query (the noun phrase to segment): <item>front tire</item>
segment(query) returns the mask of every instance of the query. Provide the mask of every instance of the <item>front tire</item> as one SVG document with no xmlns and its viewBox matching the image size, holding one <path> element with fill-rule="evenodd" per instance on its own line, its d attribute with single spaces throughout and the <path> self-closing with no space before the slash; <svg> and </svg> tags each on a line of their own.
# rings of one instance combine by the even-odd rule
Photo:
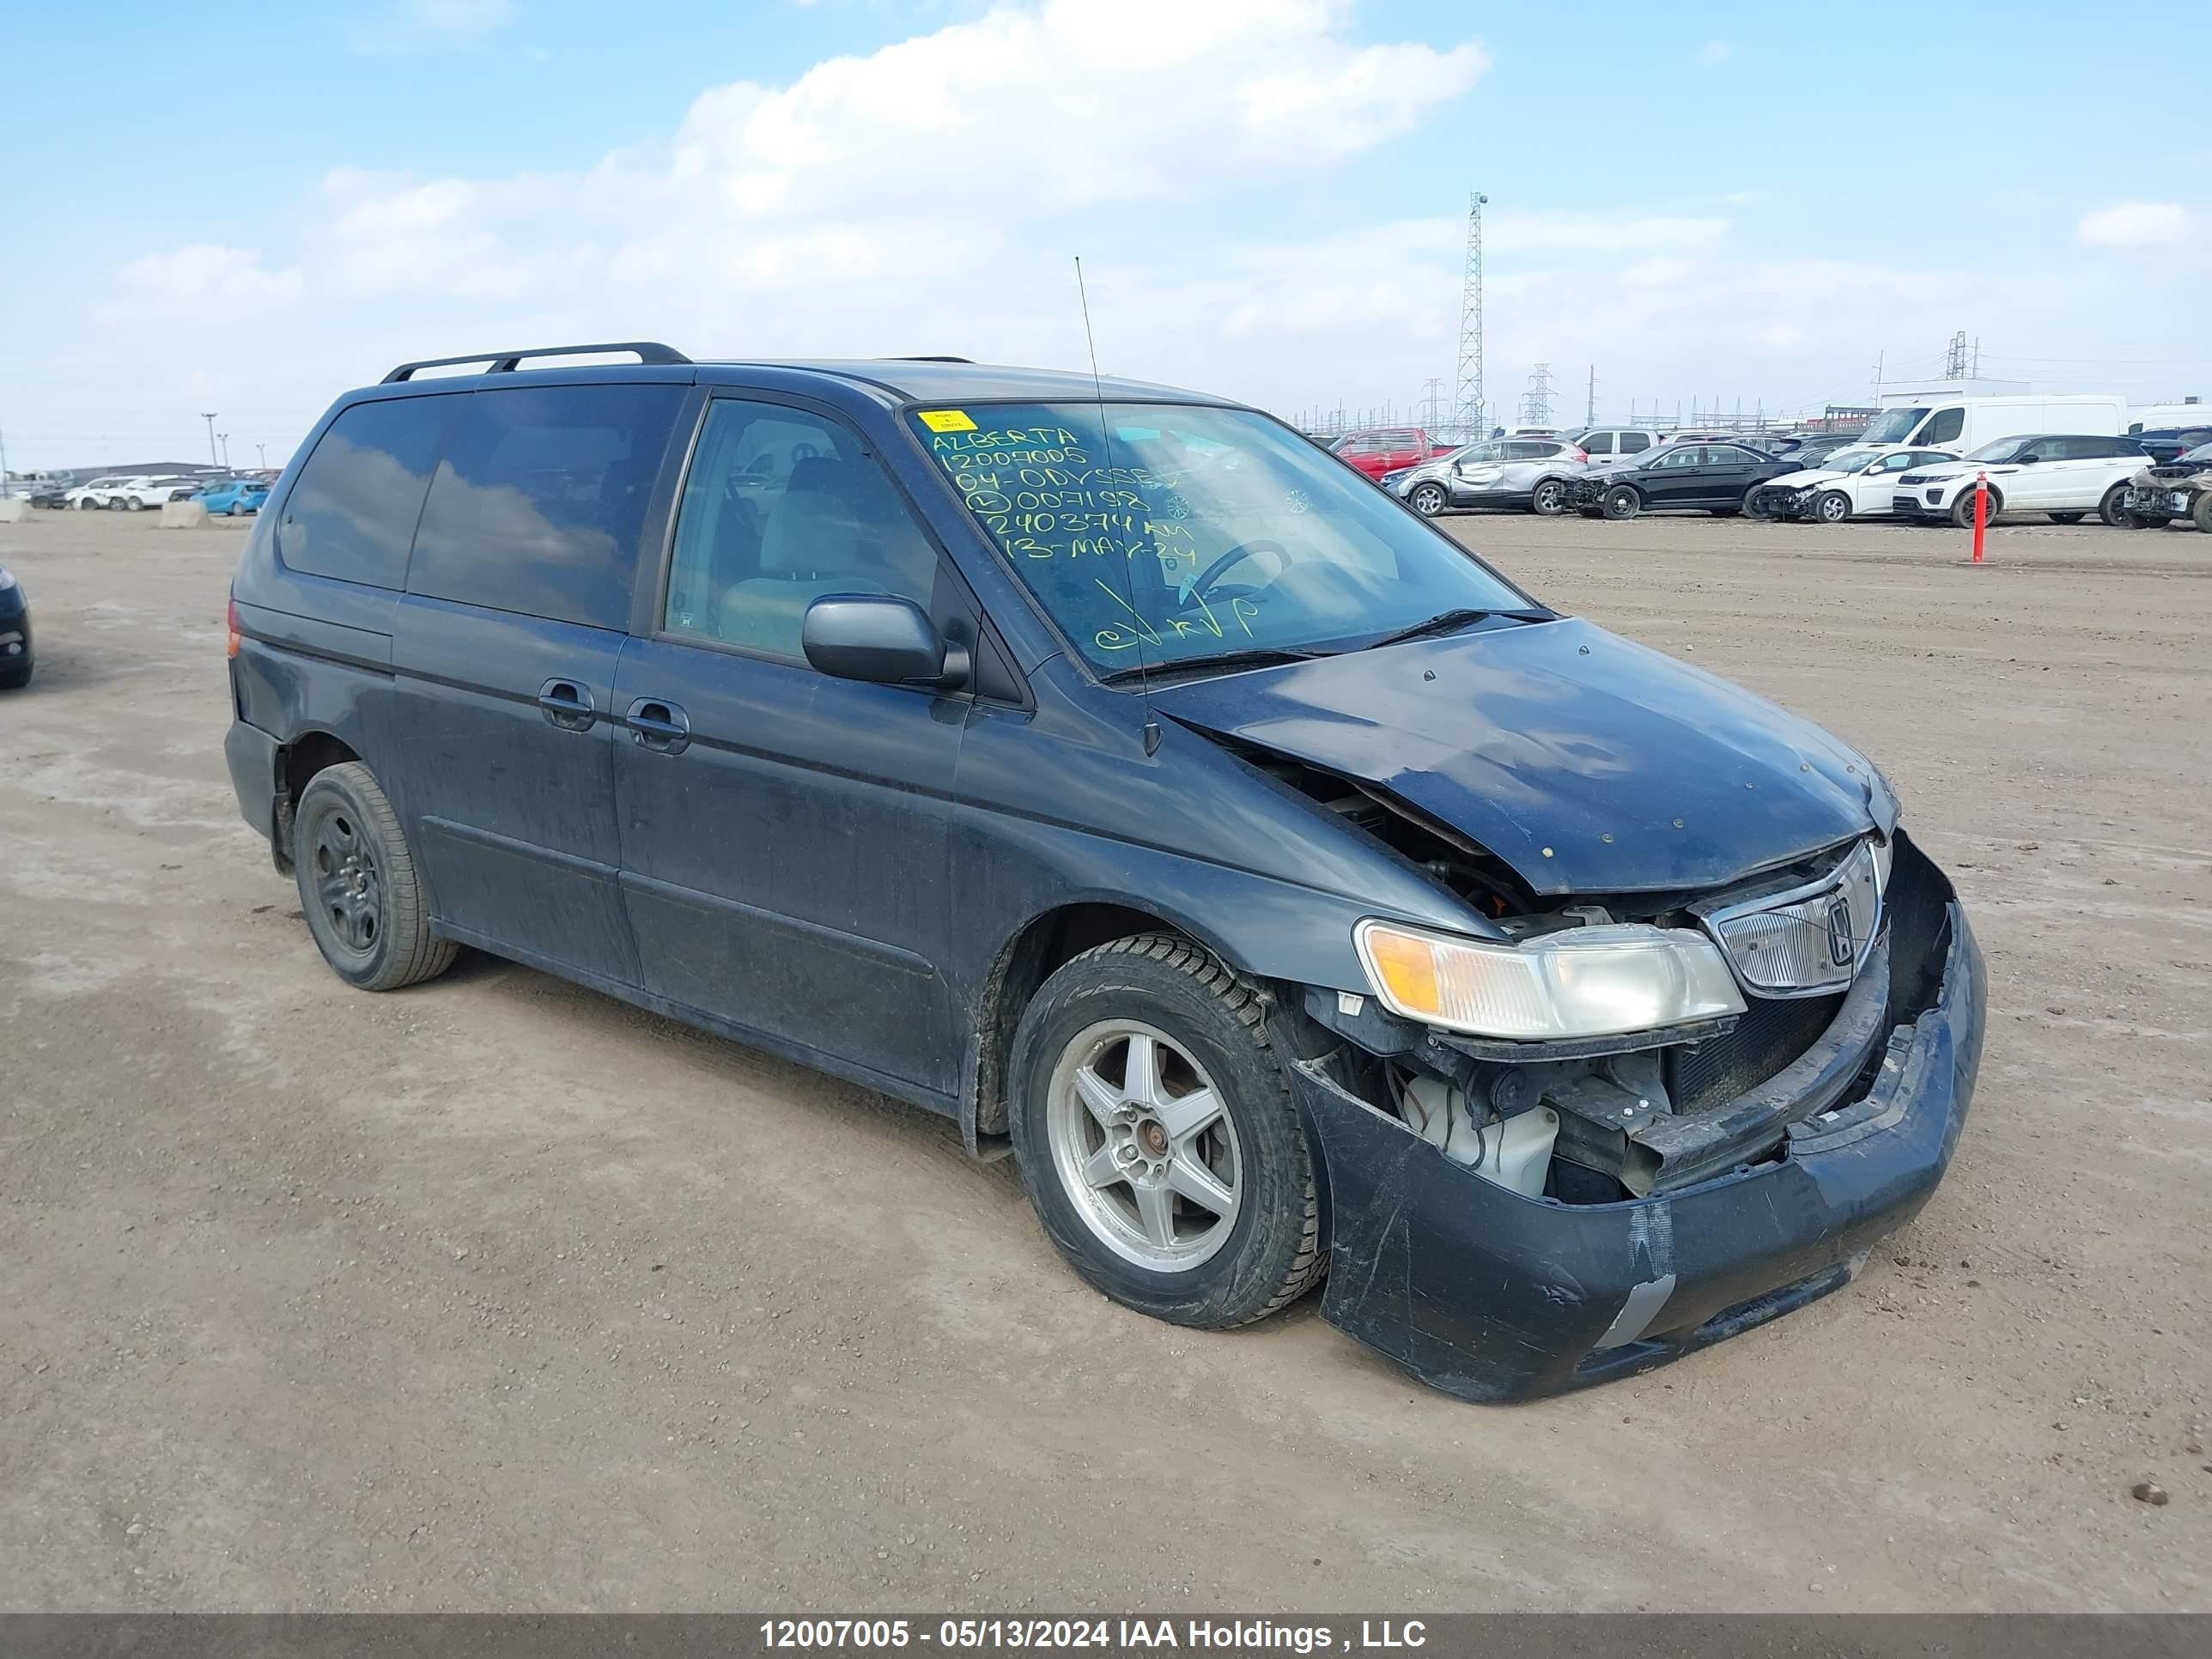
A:
<svg viewBox="0 0 2212 1659">
<path fill-rule="evenodd" d="M 1956 527 L 1972 530 L 1974 521 L 1974 491 L 1971 488 L 1962 492 L 1955 501 L 1951 510 L 1951 518 Z M 1985 528 L 1995 524 L 1999 515 L 2001 502 L 1997 491 L 1991 489 L 1988 491 L 1986 514 L 1984 521 Z"/>
<path fill-rule="evenodd" d="M 428 899 L 396 815 L 368 768 L 356 761 L 333 765 L 315 775 L 301 794 L 295 824 L 295 867 L 302 908 L 317 945 L 333 971 L 356 988 L 386 992 L 434 977 L 451 966 L 457 947 L 431 935 Z"/>
<path fill-rule="evenodd" d="M 1202 946 L 1157 933 L 1124 939 L 1085 951 L 1052 975 L 1029 1005 L 1018 1028 L 1010 1067 L 1009 1127 L 1026 1191 L 1049 1237 L 1078 1275 L 1113 1300 L 1169 1322 L 1218 1330 L 1252 1322 L 1296 1300 L 1323 1275 L 1318 1191 L 1310 1151 L 1258 994 Z"/>
<path fill-rule="evenodd" d="M 2054 524 L 2069 526 L 2080 524 L 2087 514 L 2080 512 L 2067 512 L 2065 513 L 2052 513 L 2048 516 Z"/>
<path fill-rule="evenodd" d="M 1821 493 L 1814 504 L 1814 515 L 1818 521 L 1826 524 L 1839 524 L 1847 521 L 1852 514 L 1851 499 L 1843 492 L 1832 490 Z"/>
<path fill-rule="evenodd" d="M 1603 499 L 1601 510 L 1604 519 L 1615 521 L 1626 521 L 1636 518 L 1643 505 L 1639 494 L 1633 487 L 1620 486 L 1608 491 Z"/>
<path fill-rule="evenodd" d="M 2212 489 L 2198 493 L 2192 504 L 2190 514 L 2191 520 L 2199 532 L 2212 535 Z"/>
<path fill-rule="evenodd" d="M 1423 517 L 1432 518 L 1442 514 L 1449 504 L 1447 493 L 1441 484 L 1425 482 L 1415 486 L 1407 497 L 1408 504 Z"/>
<path fill-rule="evenodd" d="M 2120 527 L 2127 522 L 2124 504 L 2128 486 L 2122 483 L 2110 488 L 2101 500 L 2096 510 L 2100 522 L 2109 527 Z"/>
</svg>

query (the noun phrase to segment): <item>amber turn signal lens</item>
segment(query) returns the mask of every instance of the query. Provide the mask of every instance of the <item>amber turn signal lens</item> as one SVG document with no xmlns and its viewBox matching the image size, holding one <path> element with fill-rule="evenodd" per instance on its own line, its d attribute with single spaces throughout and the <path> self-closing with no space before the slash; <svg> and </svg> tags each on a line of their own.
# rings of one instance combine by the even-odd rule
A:
<svg viewBox="0 0 2212 1659">
<path fill-rule="evenodd" d="M 1425 940 L 1404 933 L 1377 930 L 1370 937 L 1369 953 L 1387 1000 L 1400 1008 L 1434 1012 L 1440 1006 L 1434 951 Z"/>
<path fill-rule="evenodd" d="M 241 636 L 238 611 L 234 599 L 227 604 L 227 658 L 234 659 L 238 656 L 241 643 Z"/>
</svg>

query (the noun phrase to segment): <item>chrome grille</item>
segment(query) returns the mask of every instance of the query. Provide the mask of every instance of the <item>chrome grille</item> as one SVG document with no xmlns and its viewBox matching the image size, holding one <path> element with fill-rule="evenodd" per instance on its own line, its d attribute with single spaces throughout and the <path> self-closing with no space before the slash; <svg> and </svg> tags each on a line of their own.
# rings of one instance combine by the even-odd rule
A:
<svg viewBox="0 0 2212 1659">
<path fill-rule="evenodd" d="M 1703 913 L 1702 918 L 1746 992 L 1756 995 L 1790 998 L 1826 994 L 1847 988 L 1863 963 L 1879 931 L 1888 848 L 1862 840 L 1830 874 L 1809 884 Z"/>
</svg>

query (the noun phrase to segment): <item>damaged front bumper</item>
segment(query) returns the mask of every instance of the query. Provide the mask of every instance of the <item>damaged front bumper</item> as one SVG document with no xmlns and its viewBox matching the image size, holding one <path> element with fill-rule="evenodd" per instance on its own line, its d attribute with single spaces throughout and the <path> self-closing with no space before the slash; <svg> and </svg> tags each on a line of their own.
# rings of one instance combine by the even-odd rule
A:
<svg viewBox="0 0 2212 1659">
<path fill-rule="evenodd" d="M 1342 1085 L 1329 1057 L 1298 1063 L 1293 1080 L 1326 1168 L 1330 1263 L 1323 1316 L 1444 1392 L 1481 1402 L 1523 1400 L 1634 1373 L 1766 1322 L 1847 1283 L 1875 1243 L 1917 1214 L 1947 1168 L 1971 1100 L 1985 1022 L 1984 965 L 1954 891 L 1932 864 L 1915 854 L 1922 914 L 1893 915 L 1887 941 L 1894 987 L 1863 1066 L 1838 1089 L 1831 1067 L 1811 1066 L 1795 1103 L 1765 1102 L 1786 1124 L 1778 1146 L 1712 1178 L 1626 1201 L 1579 1206 L 1528 1197 L 1480 1177 Z"/>
</svg>

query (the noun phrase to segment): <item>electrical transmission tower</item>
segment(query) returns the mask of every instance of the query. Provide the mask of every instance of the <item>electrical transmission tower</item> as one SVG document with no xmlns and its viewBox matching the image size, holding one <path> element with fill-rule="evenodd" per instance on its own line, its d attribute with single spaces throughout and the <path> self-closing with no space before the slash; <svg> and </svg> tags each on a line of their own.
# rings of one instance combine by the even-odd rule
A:
<svg viewBox="0 0 2212 1659">
<path fill-rule="evenodd" d="M 1967 337 L 1965 330 L 1959 330 L 1952 338 L 1948 349 L 1945 374 L 1947 379 L 1953 380 L 1963 380 L 1968 378 L 1968 357 Z"/>
<path fill-rule="evenodd" d="M 1419 406 L 1421 421 L 1425 428 L 1433 435 L 1443 430 L 1445 410 L 1443 398 L 1443 382 L 1440 378 L 1431 377 L 1424 382 L 1423 395 Z"/>
<path fill-rule="evenodd" d="M 1471 194 L 1468 243 L 1463 282 L 1462 312 L 1455 398 L 1454 422 L 1463 438 L 1480 438 L 1486 431 L 1486 404 L 1483 329 L 1482 209 L 1488 198 L 1478 192 Z"/>
<path fill-rule="evenodd" d="M 1549 363 L 1539 363 L 1529 379 L 1529 384 L 1521 400 L 1522 424 L 1547 427 L 1550 423 L 1553 392 Z"/>
</svg>

